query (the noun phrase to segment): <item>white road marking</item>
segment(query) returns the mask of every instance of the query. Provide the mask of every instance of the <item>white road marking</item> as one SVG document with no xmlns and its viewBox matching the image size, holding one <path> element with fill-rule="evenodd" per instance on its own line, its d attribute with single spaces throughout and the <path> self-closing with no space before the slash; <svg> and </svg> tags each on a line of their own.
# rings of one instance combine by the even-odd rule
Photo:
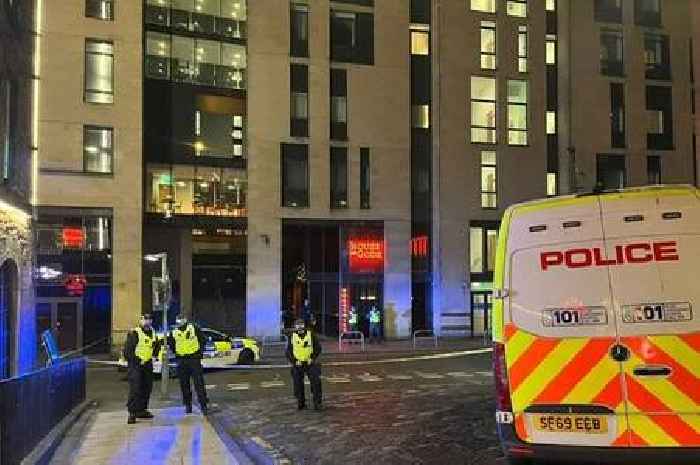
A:
<svg viewBox="0 0 700 465">
<path fill-rule="evenodd" d="M 285 386 L 285 382 L 281 381 L 269 381 L 265 382 L 261 382 L 261 384 L 260 384 L 262 388 L 270 388 L 281 387 Z"/>
<path fill-rule="evenodd" d="M 352 380 L 348 377 L 326 377 L 325 380 L 330 383 L 350 383 L 351 381 Z"/>
<path fill-rule="evenodd" d="M 431 373 L 415 372 L 418 377 L 425 379 L 443 379 L 444 377 L 445 376 L 435 373 Z"/>
<path fill-rule="evenodd" d="M 250 383 L 239 383 L 237 384 L 228 384 L 227 386 L 227 390 L 231 391 L 242 390 L 246 390 L 250 389 Z"/>
<path fill-rule="evenodd" d="M 450 372 L 446 373 L 447 375 L 448 376 L 458 378 L 468 377 L 472 377 L 475 375 L 472 373 L 465 372 L 461 371 L 457 371 L 459 372 Z"/>
<path fill-rule="evenodd" d="M 366 372 L 366 373 L 357 376 L 357 378 L 364 382 L 379 382 L 383 380 L 384 379 L 380 377 Z"/>
<path fill-rule="evenodd" d="M 478 371 L 474 373 L 478 374 L 477 375 L 490 377 L 493 376 L 493 373 L 489 371 Z"/>
<path fill-rule="evenodd" d="M 412 380 L 413 378 L 413 376 L 409 375 L 389 375 L 386 377 L 392 380 Z"/>
<path fill-rule="evenodd" d="M 217 385 L 206 385 L 205 388 L 207 390 L 212 390 L 216 389 Z"/>
</svg>

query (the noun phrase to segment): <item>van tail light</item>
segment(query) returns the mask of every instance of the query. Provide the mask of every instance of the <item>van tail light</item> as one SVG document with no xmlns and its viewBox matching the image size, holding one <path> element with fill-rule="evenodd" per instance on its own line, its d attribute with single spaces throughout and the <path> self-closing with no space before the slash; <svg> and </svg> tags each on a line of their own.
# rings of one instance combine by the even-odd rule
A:
<svg viewBox="0 0 700 465">
<path fill-rule="evenodd" d="M 501 343 L 495 343 L 493 353 L 493 368 L 495 379 L 495 383 L 497 398 L 497 410 L 503 412 L 512 412 L 512 405 L 508 380 L 505 345 Z"/>
</svg>

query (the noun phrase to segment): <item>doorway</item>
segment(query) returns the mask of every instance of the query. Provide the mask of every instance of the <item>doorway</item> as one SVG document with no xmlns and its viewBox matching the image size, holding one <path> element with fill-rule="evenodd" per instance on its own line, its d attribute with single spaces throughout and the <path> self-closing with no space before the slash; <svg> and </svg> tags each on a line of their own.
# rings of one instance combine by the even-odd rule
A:
<svg viewBox="0 0 700 465">
<path fill-rule="evenodd" d="M 472 291 L 471 296 L 471 335 L 480 334 L 488 334 L 490 330 L 490 324 L 489 326 L 492 304 L 492 291 L 481 291 L 483 292 Z"/>
<path fill-rule="evenodd" d="M 16 353 L 16 324 L 18 301 L 18 287 L 19 271 L 15 262 L 11 259 L 7 259 L 0 268 L 0 379 L 9 378 L 15 373 Z"/>
<path fill-rule="evenodd" d="M 82 299 L 78 298 L 53 298 L 51 299 L 38 299 L 36 303 L 36 316 L 37 340 L 41 340 L 41 334 L 46 330 L 52 330 L 56 337 L 59 349 L 62 352 L 77 350 L 83 346 L 83 314 Z"/>
</svg>

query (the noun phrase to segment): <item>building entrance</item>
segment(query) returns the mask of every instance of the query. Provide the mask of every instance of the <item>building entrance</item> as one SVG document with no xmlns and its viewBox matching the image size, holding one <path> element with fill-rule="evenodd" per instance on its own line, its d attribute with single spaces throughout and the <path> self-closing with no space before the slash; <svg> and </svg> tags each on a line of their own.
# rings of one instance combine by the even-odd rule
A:
<svg viewBox="0 0 700 465">
<path fill-rule="evenodd" d="M 83 310 L 82 299 L 78 298 L 55 298 L 51 299 L 38 299 L 36 303 L 36 318 L 37 340 L 41 340 L 40 336 L 44 331 L 49 329 L 53 331 L 56 337 L 60 351 L 65 352 L 80 349 L 83 345 Z"/>
<path fill-rule="evenodd" d="M 16 357 L 15 353 L 16 345 L 15 341 L 17 308 L 18 298 L 18 268 L 14 261 L 9 259 L 4 262 L 0 268 L 0 379 L 11 377 L 14 372 Z"/>
</svg>

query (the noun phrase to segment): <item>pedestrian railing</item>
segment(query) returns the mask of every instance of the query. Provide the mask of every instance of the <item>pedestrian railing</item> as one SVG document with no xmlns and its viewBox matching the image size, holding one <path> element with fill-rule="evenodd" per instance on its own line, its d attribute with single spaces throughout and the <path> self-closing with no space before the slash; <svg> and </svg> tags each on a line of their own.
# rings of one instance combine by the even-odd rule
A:
<svg viewBox="0 0 700 465">
<path fill-rule="evenodd" d="M 364 334 L 360 331 L 348 331 L 340 333 L 338 341 L 338 348 L 341 353 L 343 350 L 343 344 L 359 344 L 362 352 L 366 351 L 365 338 Z"/>
<path fill-rule="evenodd" d="M 278 336 L 264 336 L 262 343 L 261 356 L 283 355 L 285 351 L 288 344 L 288 335 L 282 334 Z"/>
<path fill-rule="evenodd" d="M 0 465 L 19 465 L 54 427 L 75 408 L 84 402 L 86 396 L 85 381 L 85 371 L 86 363 L 84 357 L 59 362 L 42 370 L 6 380 L 0 381 Z"/>
<path fill-rule="evenodd" d="M 417 330 L 413 332 L 413 348 L 416 349 L 419 345 L 424 346 L 427 342 L 437 348 L 438 346 L 438 338 L 433 330 Z"/>
</svg>

